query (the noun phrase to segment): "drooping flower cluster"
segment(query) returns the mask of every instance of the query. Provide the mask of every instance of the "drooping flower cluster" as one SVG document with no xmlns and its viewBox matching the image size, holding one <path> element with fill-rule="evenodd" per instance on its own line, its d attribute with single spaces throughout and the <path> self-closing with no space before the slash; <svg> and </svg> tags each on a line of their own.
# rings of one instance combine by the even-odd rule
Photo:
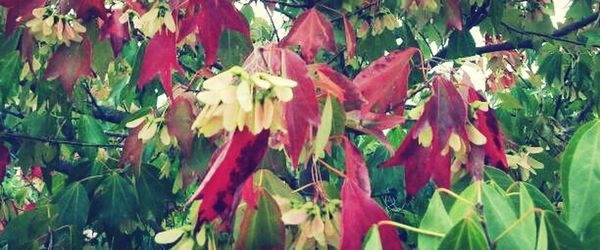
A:
<svg viewBox="0 0 600 250">
<path fill-rule="evenodd" d="M 133 10 L 129 9 L 118 19 L 122 23 L 126 23 L 130 19 L 134 29 L 138 29 L 144 33 L 147 37 L 152 37 L 162 28 L 163 24 L 170 32 L 175 32 L 176 26 L 171 10 L 167 2 L 163 1 L 159 1 L 148 11 L 141 16 Z"/>
<path fill-rule="evenodd" d="M 240 67 L 234 67 L 205 81 L 202 86 L 205 90 L 197 94 L 197 99 L 205 105 L 192 125 L 192 129 L 198 130 L 200 134 L 209 137 L 224 129 L 230 132 L 248 127 L 253 134 L 259 134 L 264 128 L 272 131 L 285 130 L 283 122 L 283 104 L 290 101 L 293 97 L 292 88 L 298 84 L 294 81 L 265 73 L 256 73 L 251 76 Z"/>
<path fill-rule="evenodd" d="M 45 7 L 43 8 L 39 8 L 32 11 L 34 18 L 26 23 L 26 26 L 30 28 L 30 32 L 38 41 L 42 41 L 53 44 L 56 43 L 60 44 L 64 43 L 65 45 L 70 46 L 71 42 L 81 42 L 84 38 L 80 35 L 86 32 L 86 28 L 77 21 L 73 15 L 58 15 L 50 8 Z"/>
</svg>

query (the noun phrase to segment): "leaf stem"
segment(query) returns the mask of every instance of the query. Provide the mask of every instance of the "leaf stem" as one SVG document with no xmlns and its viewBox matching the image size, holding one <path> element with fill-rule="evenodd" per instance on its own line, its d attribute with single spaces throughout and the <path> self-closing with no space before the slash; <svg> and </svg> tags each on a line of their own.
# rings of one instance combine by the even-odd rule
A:
<svg viewBox="0 0 600 250">
<path fill-rule="evenodd" d="M 334 167 L 330 165 L 326 162 L 320 159 L 317 161 L 319 162 L 328 169 L 336 174 L 341 177 L 345 178 L 347 176 L 344 173 Z"/>
<path fill-rule="evenodd" d="M 421 234 L 437 237 L 442 238 L 446 235 L 444 234 L 432 231 L 422 229 L 411 226 L 393 221 L 389 220 L 385 220 L 383 221 L 379 221 L 377 224 L 378 227 L 383 225 L 387 225 L 396 227 Z"/>
<path fill-rule="evenodd" d="M 436 191 L 442 192 L 447 194 L 460 201 L 470 205 L 473 206 L 475 205 L 470 201 L 464 198 L 457 194 L 452 191 L 445 188 L 438 188 Z"/>
</svg>

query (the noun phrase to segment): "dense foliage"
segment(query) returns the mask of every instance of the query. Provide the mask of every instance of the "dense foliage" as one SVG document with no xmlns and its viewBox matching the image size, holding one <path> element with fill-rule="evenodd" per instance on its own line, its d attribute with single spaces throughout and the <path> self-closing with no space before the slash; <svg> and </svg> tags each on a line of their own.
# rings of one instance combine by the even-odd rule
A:
<svg viewBox="0 0 600 250">
<path fill-rule="evenodd" d="M 600 243 L 600 206 L 595 192 L 600 189 L 600 33 L 598 0 L 572 0 L 563 23 L 553 23 L 554 7 L 552 1 L 430 0 L 249 0 L 0 0 L 0 107 L 0 247 L 4 249 L 74 248 L 161 249 L 316 249 L 596 249 Z"/>
</svg>

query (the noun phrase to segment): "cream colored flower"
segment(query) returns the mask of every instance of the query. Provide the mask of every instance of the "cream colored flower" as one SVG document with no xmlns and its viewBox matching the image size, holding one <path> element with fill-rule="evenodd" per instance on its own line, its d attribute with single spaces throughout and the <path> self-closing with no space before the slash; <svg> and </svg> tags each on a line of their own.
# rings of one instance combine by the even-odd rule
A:
<svg viewBox="0 0 600 250">
<path fill-rule="evenodd" d="M 512 168 L 520 171 L 522 180 L 528 180 L 531 173 L 536 174 L 536 169 L 543 169 L 544 165 L 540 162 L 529 156 L 529 154 L 535 154 L 543 152 L 543 149 L 539 147 L 525 147 L 523 151 L 513 154 L 507 154 L 506 156 L 508 161 L 508 165 Z"/>
<path fill-rule="evenodd" d="M 79 23 L 72 15 L 56 15 L 46 8 L 39 8 L 32 11 L 34 18 L 26 23 L 26 25 L 29 29 L 31 34 L 38 40 L 53 44 L 57 43 L 60 44 L 64 43 L 65 45 L 70 46 L 71 42 L 81 42 L 84 38 L 80 35 L 86 32 L 86 28 Z"/>
<path fill-rule="evenodd" d="M 164 24 L 167 29 L 172 32 L 175 32 L 176 26 L 170 9 L 167 3 L 159 3 L 143 15 L 141 16 L 140 20 L 141 26 L 140 30 L 148 37 L 152 37 L 161 29 Z"/>
</svg>

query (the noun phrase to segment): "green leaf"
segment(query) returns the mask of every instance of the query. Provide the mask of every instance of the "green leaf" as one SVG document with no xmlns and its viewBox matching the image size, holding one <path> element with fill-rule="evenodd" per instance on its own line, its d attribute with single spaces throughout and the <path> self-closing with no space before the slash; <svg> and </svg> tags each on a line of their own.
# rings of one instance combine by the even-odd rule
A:
<svg viewBox="0 0 600 250">
<path fill-rule="evenodd" d="M 185 231 L 179 228 L 173 228 L 156 234 L 154 238 L 155 242 L 158 244 L 168 244 L 173 243 L 179 239 L 185 232 Z"/>
<path fill-rule="evenodd" d="M 514 180 L 505 172 L 497 168 L 490 167 L 486 166 L 484 170 L 484 178 L 487 180 L 492 180 L 500 187 L 504 190 L 508 189 L 514 182 Z"/>
<path fill-rule="evenodd" d="M 298 192 L 294 192 L 288 185 L 272 172 L 269 170 L 263 169 L 259 169 L 254 175 L 254 183 L 258 184 L 260 180 L 263 180 L 261 184 L 263 188 L 271 193 L 273 197 L 287 199 L 302 202 L 305 200 Z"/>
<path fill-rule="evenodd" d="M 95 119 L 88 115 L 82 115 L 77 123 L 78 132 L 78 136 L 80 141 L 85 143 L 96 144 L 105 144 L 109 141 L 104 133 L 102 128 L 99 123 Z M 83 152 L 90 158 L 95 158 L 97 151 L 97 147 L 84 147 Z"/>
<path fill-rule="evenodd" d="M 450 35 L 447 50 L 446 58 L 451 59 L 456 59 L 473 55 L 477 52 L 475 51 L 476 45 L 474 39 L 469 31 L 465 30 L 466 31 L 455 31 Z"/>
<path fill-rule="evenodd" d="M 472 216 L 477 214 L 474 208 L 474 204 L 476 203 L 477 197 L 477 187 L 475 182 L 467 187 L 464 191 L 460 193 L 460 196 L 466 200 L 471 202 L 470 204 L 462 200 L 456 200 L 452 206 L 449 213 L 450 217 L 455 224 L 461 220 L 468 216 Z M 456 198 L 451 197 L 452 200 Z"/>
<path fill-rule="evenodd" d="M 134 218 L 137 206 L 135 193 L 132 185 L 128 180 L 115 173 L 104 180 L 96 191 L 96 194 L 92 203 L 92 207 L 100 220 L 109 227 L 116 228 L 125 220 Z"/>
<path fill-rule="evenodd" d="M 548 235 L 546 227 L 545 219 L 544 218 L 544 214 L 542 214 L 541 217 L 536 244 L 536 250 L 547 250 L 548 248 Z"/>
<path fill-rule="evenodd" d="M 520 188 L 522 186 L 525 188 L 533 201 L 535 207 L 550 211 L 555 211 L 555 207 L 554 206 L 546 196 L 537 188 L 529 183 L 525 182 L 520 182 L 518 187 Z M 511 188 L 506 191 L 508 192 L 517 192 L 517 186 L 512 186 Z"/>
<path fill-rule="evenodd" d="M 523 220 L 521 226 L 523 235 L 520 235 L 519 238 L 522 238 L 526 244 L 521 247 L 528 249 L 534 249 L 536 244 L 535 240 L 536 232 L 536 227 L 535 214 L 533 214 L 534 208 L 534 204 L 532 199 L 525 185 L 522 182 L 519 186 L 519 220 Z"/>
<path fill-rule="evenodd" d="M 42 247 L 44 242 L 43 236 L 48 233 L 49 226 L 50 226 L 56 215 L 56 210 L 52 207 L 44 206 L 22 214 L 10 221 L 1 235 L 0 233 L 0 244 L 5 241 L 7 244 L 7 249 L 38 249 Z"/>
<path fill-rule="evenodd" d="M 326 100 L 322 111 L 321 122 L 318 128 L 314 143 L 314 153 L 315 157 L 320 158 L 324 158 L 324 150 L 330 137 L 332 126 L 333 111 L 331 98 L 329 95 Z"/>
<path fill-rule="evenodd" d="M 547 83 L 551 85 L 554 81 L 562 82 L 562 66 L 563 54 L 557 50 L 544 57 L 540 63 L 540 67 L 538 71 L 538 74 L 544 75 Z"/>
<path fill-rule="evenodd" d="M 444 234 L 448 232 L 452 228 L 453 224 L 448 214 L 440 197 L 439 192 L 435 192 L 432 197 L 429 203 L 427 210 L 424 215 L 419 226 L 419 228 Z M 433 236 L 422 234 L 418 234 L 418 243 L 419 249 L 427 250 L 430 249 L 437 249 L 442 240 L 441 238 Z"/>
<path fill-rule="evenodd" d="M 281 213 L 276 202 L 268 192 L 259 188 L 257 192 L 258 199 L 256 208 L 248 208 L 245 212 L 239 228 L 240 231 L 239 236 L 235 244 L 237 249 L 283 249 L 285 244 L 285 227 L 281 219 Z"/>
<path fill-rule="evenodd" d="M 365 236 L 365 240 L 363 245 L 363 249 L 370 250 L 382 250 L 383 248 L 380 235 L 377 224 L 376 224 L 372 226 L 371 227 Z"/>
<path fill-rule="evenodd" d="M 558 218 L 558 216 L 553 213 L 544 211 L 542 218 L 543 218 L 546 225 L 548 237 L 548 249 L 554 250 L 555 249 L 559 250 L 566 249 L 582 249 L 583 246 L 573 231 Z"/>
<path fill-rule="evenodd" d="M 584 249 L 590 249 L 588 250 L 597 249 L 599 245 L 600 247 L 600 213 L 597 213 L 589 222 L 585 230 L 582 235 L 583 245 L 584 243 Z"/>
<path fill-rule="evenodd" d="M 65 188 L 62 192 L 58 194 L 55 203 L 60 211 L 58 218 L 58 222 L 62 225 L 74 225 L 78 230 L 82 230 L 87 223 L 87 220 L 90 204 L 86 189 L 84 187 L 80 182 L 74 182 Z"/>
<path fill-rule="evenodd" d="M 490 249 L 486 241 L 484 233 L 480 225 L 470 217 L 467 217 L 456 224 L 446 235 L 440 244 L 439 249 L 450 250 L 456 249 L 457 250 L 479 250 Z"/>
<path fill-rule="evenodd" d="M 159 180 L 159 170 L 151 165 L 143 165 L 139 176 L 135 180 L 135 186 L 139 200 L 140 210 L 145 212 L 145 218 L 153 219 L 157 221 L 161 221 L 164 215 L 165 202 L 172 198 L 170 191 L 171 185 L 165 180 Z"/>
<path fill-rule="evenodd" d="M 243 35 L 236 31 L 228 30 L 224 30 L 221 36 L 220 45 L 218 51 L 218 56 L 225 69 L 235 65 L 241 65 L 244 61 L 246 57 L 250 54 L 252 45 L 249 42 Z"/>
<path fill-rule="evenodd" d="M 597 191 L 600 190 L 600 120 L 596 120 L 583 127 L 584 131 L 579 138 L 575 138 L 571 142 L 565 154 L 565 159 L 563 167 L 567 167 L 569 172 L 567 176 L 568 180 L 568 189 L 562 192 L 568 192 L 568 198 L 566 205 L 568 212 L 567 222 L 576 234 L 580 235 L 589 221 L 600 209 L 600 203 L 597 202 L 598 196 Z"/>
<path fill-rule="evenodd" d="M 495 239 L 502 234 L 504 234 L 497 243 L 498 249 L 518 249 L 523 246 L 531 246 L 532 249 L 534 243 L 529 242 L 532 239 L 527 239 L 524 237 L 526 234 L 524 224 L 519 224 L 511 229 L 508 228 L 518 220 L 514 210 L 514 209 L 505 193 L 492 185 L 486 184 L 482 185 L 483 191 L 483 209 L 485 216 L 485 220 L 487 225 L 487 229 L 492 239 Z M 507 233 L 503 232 L 508 229 L 511 230 Z"/>
<path fill-rule="evenodd" d="M 17 84 L 21 70 L 21 63 L 19 53 L 16 51 L 14 51 L 0 58 L 0 104 L 3 108 L 7 100 L 15 94 L 15 90 L 18 85 Z"/>
</svg>

